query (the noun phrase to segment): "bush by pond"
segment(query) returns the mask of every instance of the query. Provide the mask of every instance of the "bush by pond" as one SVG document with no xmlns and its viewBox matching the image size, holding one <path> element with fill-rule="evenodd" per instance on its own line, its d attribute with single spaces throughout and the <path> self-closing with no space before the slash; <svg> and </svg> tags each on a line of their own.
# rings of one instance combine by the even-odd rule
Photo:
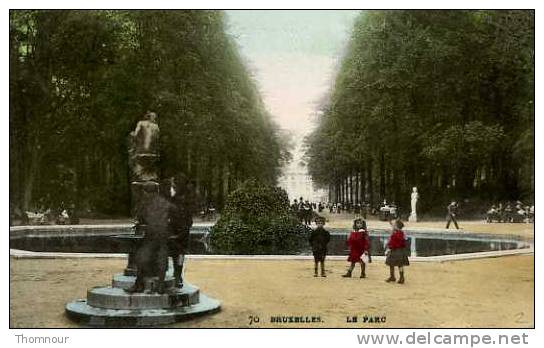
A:
<svg viewBox="0 0 544 348">
<path fill-rule="evenodd" d="M 293 253 L 306 243 L 310 229 L 302 225 L 291 212 L 287 193 L 282 188 L 262 184 L 253 180 L 246 182 L 239 188 L 231 193 L 228 198 L 220 219 L 212 229 L 210 236 L 211 247 L 216 251 L 225 254 L 286 254 Z"/>
</svg>

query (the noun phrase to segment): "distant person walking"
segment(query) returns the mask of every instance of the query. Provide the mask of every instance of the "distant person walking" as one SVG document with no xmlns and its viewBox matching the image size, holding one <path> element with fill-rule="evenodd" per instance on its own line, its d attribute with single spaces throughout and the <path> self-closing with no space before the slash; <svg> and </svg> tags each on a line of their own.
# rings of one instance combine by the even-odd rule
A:
<svg viewBox="0 0 544 348">
<path fill-rule="evenodd" d="M 322 264 L 321 265 L 321 276 L 326 278 L 324 262 L 327 252 L 327 246 L 330 240 L 330 233 L 324 229 L 325 219 L 318 216 L 315 220 L 317 228 L 313 230 L 310 236 L 309 241 L 312 248 L 314 259 L 314 277 L 318 277 L 318 263 Z"/>
<path fill-rule="evenodd" d="M 447 230 L 449 227 L 452 220 L 455 226 L 457 230 L 459 227 L 456 219 L 458 207 L 457 201 L 453 201 L 448 205 L 447 210 L 448 210 L 446 228 Z"/>
</svg>

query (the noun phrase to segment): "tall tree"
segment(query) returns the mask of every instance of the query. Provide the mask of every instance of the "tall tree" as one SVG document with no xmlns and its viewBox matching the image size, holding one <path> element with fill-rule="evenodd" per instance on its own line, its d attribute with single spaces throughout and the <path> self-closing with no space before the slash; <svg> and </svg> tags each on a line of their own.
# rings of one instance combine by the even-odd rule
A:
<svg viewBox="0 0 544 348">
<path fill-rule="evenodd" d="M 365 199 L 375 198 L 393 200 L 408 208 L 410 186 L 418 186 L 425 197 L 423 208 L 441 207 L 447 199 L 533 199 L 534 133 L 534 79 L 534 11 L 365 11 L 356 21 L 348 50 L 340 69 L 329 101 L 314 133 L 307 138 L 307 155 L 311 175 L 321 186 L 330 186 L 356 174 L 365 178 L 362 186 L 369 189 Z"/>
<path fill-rule="evenodd" d="M 195 181 L 206 201 L 221 205 L 226 193 L 236 188 L 237 184 L 249 178 L 255 178 L 266 183 L 274 183 L 287 153 L 277 127 L 272 121 L 232 39 L 225 32 L 224 14 L 217 11 L 10 11 L 10 191 L 13 202 L 23 210 L 40 206 L 57 207 L 63 202 L 77 204 L 80 210 L 111 214 L 128 214 L 129 190 L 127 156 L 127 137 L 139 118 L 149 109 L 158 112 L 161 131 L 161 170 L 164 177 L 182 172 Z"/>
</svg>

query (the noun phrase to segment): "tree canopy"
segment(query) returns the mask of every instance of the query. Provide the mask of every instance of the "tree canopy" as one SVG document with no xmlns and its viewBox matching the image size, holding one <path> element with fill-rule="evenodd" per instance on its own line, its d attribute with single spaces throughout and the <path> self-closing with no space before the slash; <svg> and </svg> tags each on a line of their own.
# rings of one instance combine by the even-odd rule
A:
<svg viewBox="0 0 544 348">
<path fill-rule="evenodd" d="M 10 14 L 10 188 L 11 202 L 23 210 L 39 206 L 56 207 L 63 202 L 77 203 L 79 210 L 110 214 L 127 214 L 129 209 L 129 193 L 127 136 L 145 112 L 151 110 L 158 113 L 161 132 L 161 168 L 163 178 L 181 172 L 195 181 L 202 195 L 207 201 L 222 206 L 225 195 L 250 177 L 271 184 L 275 183 L 282 163 L 288 156 L 276 126 L 265 109 L 261 98 L 232 38 L 226 34 L 224 13 L 217 11 L 26 10 L 12 10 Z"/>
<path fill-rule="evenodd" d="M 316 182 L 331 189 L 333 200 L 356 203 L 362 201 L 376 202 L 386 198 L 407 207 L 412 186 L 417 186 L 424 197 L 421 201 L 425 211 L 437 205 L 443 210 L 442 204 L 449 199 L 493 200 L 534 199 L 534 12 L 521 10 L 505 11 L 400 10 L 396 11 L 364 11 L 356 21 L 346 55 L 342 62 L 330 97 L 323 108 L 318 127 L 306 140 L 306 156 L 310 173 Z"/>
</svg>

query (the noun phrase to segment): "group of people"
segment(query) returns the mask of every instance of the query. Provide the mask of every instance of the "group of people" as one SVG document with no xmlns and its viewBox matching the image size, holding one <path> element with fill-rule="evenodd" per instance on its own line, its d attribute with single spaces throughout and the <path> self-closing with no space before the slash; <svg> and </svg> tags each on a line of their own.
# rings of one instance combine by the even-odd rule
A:
<svg viewBox="0 0 544 348">
<path fill-rule="evenodd" d="M 295 215 L 296 215 L 300 222 L 306 225 L 310 225 L 314 217 L 316 209 L 320 213 L 324 208 L 321 202 L 317 203 L 313 202 L 309 202 L 309 200 L 305 200 L 301 196 L 298 201 L 296 198 L 291 205 L 291 209 Z"/>
<path fill-rule="evenodd" d="M 501 222 L 511 222 L 515 223 L 526 222 L 534 222 L 534 213 L 535 211 L 534 206 L 525 205 L 520 201 L 513 203 L 508 202 L 507 204 L 500 203 L 492 205 L 490 209 L 486 212 L 486 222 L 490 223 L 494 221 Z"/>
<path fill-rule="evenodd" d="M 383 221 L 388 221 L 399 218 L 399 209 L 395 202 L 389 203 L 384 199 L 383 203 L 382 204 L 379 209 L 379 219 Z"/>
<path fill-rule="evenodd" d="M 201 207 L 199 215 L 202 220 L 213 221 L 217 220 L 217 211 L 214 204 L 213 203 L 209 203 Z"/>
<path fill-rule="evenodd" d="M 369 203 L 366 202 L 353 204 L 349 202 L 347 203 L 338 202 L 334 203 L 327 203 L 327 207 L 330 214 L 338 214 L 342 213 L 355 214 L 359 215 L 360 214 L 365 218 L 372 210 Z"/>
<path fill-rule="evenodd" d="M 21 225 L 48 225 L 52 223 L 59 225 L 64 225 L 68 224 L 72 225 L 79 224 L 79 218 L 76 213 L 75 207 L 73 204 L 67 207 L 62 202 L 58 209 L 44 208 L 40 208 L 33 211 L 24 211 L 21 213 L 15 215 L 19 217 Z M 12 217 L 10 213 L 10 226 L 11 224 Z"/>
<path fill-rule="evenodd" d="M 373 208 L 370 203 L 366 202 L 358 203 L 344 203 L 340 202 L 332 203 L 327 203 L 327 207 L 330 214 L 337 214 L 344 213 L 360 215 L 365 219 L 366 219 L 368 215 L 378 215 L 381 221 L 387 221 L 399 218 L 399 209 L 398 205 L 393 202 L 389 203 L 384 199 L 382 203 Z"/>
<path fill-rule="evenodd" d="M 387 242 L 387 246 L 385 254 L 386 258 L 385 264 L 389 267 L 389 277 L 385 280 L 388 282 L 394 282 L 397 280 L 395 276 L 395 266 L 399 271 L 399 276 L 398 283 L 402 285 L 405 281 L 404 267 L 409 265 L 406 237 L 402 229 L 404 225 L 402 221 L 398 219 L 390 220 L 391 230 L 391 234 Z M 351 277 L 356 264 L 360 265 L 361 271 L 360 278 L 366 278 L 366 265 L 372 262 L 370 242 L 369 234 L 367 229 L 366 220 L 359 218 L 354 220 L 353 225 L 353 229 L 349 235 L 347 242 L 349 249 L 349 254 L 347 260 L 349 263 L 348 271 L 342 277 Z M 330 233 L 324 228 L 325 222 L 325 218 L 316 218 L 317 228 L 312 231 L 309 240 L 312 249 L 314 260 L 314 277 L 318 277 L 318 267 L 320 266 L 321 277 L 326 277 L 325 268 L 325 260 L 327 252 L 327 246 L 330 240 Z"/>
</svg>

